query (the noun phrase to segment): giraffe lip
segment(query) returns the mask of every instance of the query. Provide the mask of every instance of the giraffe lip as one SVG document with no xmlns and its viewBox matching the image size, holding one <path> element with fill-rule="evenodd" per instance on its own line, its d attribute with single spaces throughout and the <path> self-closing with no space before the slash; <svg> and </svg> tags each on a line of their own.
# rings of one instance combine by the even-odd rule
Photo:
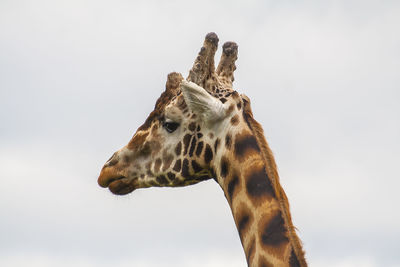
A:
<svg viewBox="0 0 400 267">
<path fill-rule="evenodd" d="M 122 176 L 111 178 L 107 181 L 108 183 L 107 187 L 108 186 L 111 186 L 109 185 L 116 181 L 121 180 L 127 177 L 120 175 Z"/>
<path fill-rule="evenodd" d="M 136 183 L 137 179 L 130 179 L 123 176 L 121 176 L 119 177 L 114 179 L 108 184 L 108 188 L 113 194 L 120 195 L 125 195 L 130 193 L 136 189 L 137 188 L 137 184 Z"/>
<path fill-rule="evenodd" d="M 112 183 L 119 180 L 126 178 L 125 176 L 116 174 L 111 170 L 111 172 L 109 168 L 103 169 L 105 168 L 103 168 L 98 179 L 98 184 L 102 187 L 106 188 Z"/>
</svg>

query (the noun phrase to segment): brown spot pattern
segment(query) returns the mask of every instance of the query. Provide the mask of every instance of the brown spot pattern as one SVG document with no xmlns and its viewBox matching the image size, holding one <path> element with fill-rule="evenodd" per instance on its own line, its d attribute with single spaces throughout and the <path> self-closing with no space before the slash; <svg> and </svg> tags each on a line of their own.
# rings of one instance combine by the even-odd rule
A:
<svg viewBox="0 0 400 267">
<path fill-rule="evenodd" d="M 203 168 L 194 160 L 191 161 L 192 167 L 195 173 L 196 173 L 200 172 Z"/>
<path fill-rule="evenodd" d="M 196 123 L 195 122 L 191 122 L 188 127 L 190 131 L 192 131 L 193 132 L 196 128 Z"/>
<path fill-rule="evenodd" d="M 217 150 L 220 142 L 219 138 L 217 138 L 214 144 L 214 152 L 217 153 Z"/>
<path fill-rule="evenodd" d="M 192 135 L 188 134 L 186 135 L 185 135 L 183 139 L 184 147 L 184 153 L 182 154 L 186 155 L 187 153 L 190 142 Z"/>
<path fill-rule="evenodd" d="M 167 175 L 169 180 L 172 181 L 176 178 L 175 174 L 171 172 L 168 172 Z"/>
<path fill-rule="evenodd" d="M 232 143 L 232 139 L 230 134 L 228 133 L 225 137 L 225 145 L 228 150 L 231 148 Z"/>
<path fill-rule="evenodd" d="M 163 175 L 158 176 L 156 177 L 156 181 L 161 185 L 167 185 L 169 182 L 165 176 Z"/>
<path fill-rule="evenodd" d="M 180 172 L 181 168 L 181 159 L 178 159 L 175 163 L 174 167 L 173 168 L 174 171 L 179 172 Z"/>
<path fill-rule="evenodd" d="M 189 171 L 189 164 L 188 159 L 184 159 L 183 162 L 182 166 L 182 170 L 181 173 L 184 178 L 188 178 L 190 176 Z"/>
<path fill-rule="evenodd" d="M 210 161 L 211 161 L 213 157 L 213 153 L 211 148 L 207 143 L 204 155 L 204 159 L 206 164 L 210 163 Z"/>
<path fill-rule="evenodd" d="M 227 112 L 228 114 L 232 112 L 234 109 L 234 104 L 231 104 L 228 109 Z"/>
<path fill-rule="evenodd" d="M 189 156 L 192 157 L 193 155 L 194 149 L 195 151 L 196 144 L 197 142 L 196 137 L 193 136 L 190 147 L 189 152 Z"/>
<path fill-rule="evenodd" d="M 238 229 L 240 237 L 243 243 L 243 240 L 246 230 L 247 232 L 252 219 L 249 214 L 245 213 L 240 218 L 238 222 Z"/>
<path fill-rule="evenodd" d="M 260 152 L 260 149 L 254 136 L 252 135 L 238 135 L 237 137 L 236 135 L 235 146 L 235 153 L 238 158 L 241 159 L 248 153 L 255 152 Z"/>
<path fill-rule="evenodd" d="M 175 150 L 175 152 L 178 157 L 181 153 L 182 147 L 182 143 L 180 142 L 176 145 Z"/>
<path fill-rule="evenodd" d="M 279 211 L 276 215 L 269 220 L 262 228 L 262 233 L 261 238 L 262 244 L 268 246 L 277 247 L 283 244 L 283 243 L 287 243 L 289 240 L 287 236 L 287 231 L 281 212 Z"/>
<path fill-rule="evenodd" d="M 263 166 L 260 168 L 258 168 L 254 170 L 250 170 L 252 171 L 249 175 L 246 180 L 246 187 L 248 195 L 254 198 L 258 198 L 266 196 L 267 197 L 275 197 L 275 194 L 270 180 L 267 175 Z"/>
<path fill-rule="evenodd" d="M 231 124 L 235 126 L 238 125 L 239 121 L 239 117 L 240 116 L 236 115 L 232 117 L 231 120 Z"/>
<path fill-rule="evenodd" d="M 228 175 L 229 169 L 229 163 L 227 159 L 228 158 L 222 157 L 221 159 L 221 163 L 220 174 L 222 178 L 224 178 Z"/>
<path fill-rule="evenodd" d="M 196 155 L 199 156 L 200 156 L 203 149 L 203 142 L 202 141 L 198 143 L 196 151 Z"/>
<path fill-rule="evenodd" d="M 228 192 L 229 200 L 232 202 L 233 197 L 235 190 L 239 183 L 239 179 L 237 175 L 235 173 L 230 181 L 229 180 L 227 191 Z"/>
</svg>

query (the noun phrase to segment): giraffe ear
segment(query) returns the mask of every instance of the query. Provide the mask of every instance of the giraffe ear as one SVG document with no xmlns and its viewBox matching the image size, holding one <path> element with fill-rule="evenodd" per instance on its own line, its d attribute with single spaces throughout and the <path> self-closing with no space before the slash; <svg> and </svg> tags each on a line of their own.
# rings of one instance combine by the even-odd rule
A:
<svg viewBox="0 0 400 267">
<path fill-rule="evenodd" d="M 183 80 L 181 83 L 181 88 L 186 103 L 193 112 L 201 116 L 203 116 L 206 121 L 214 121 L 222 119 L 226 116 L 226 107 L 218 100 L 214 97 L 209 94 L 205 89 L 192 82 L 190 82 Z"/>
</svg>

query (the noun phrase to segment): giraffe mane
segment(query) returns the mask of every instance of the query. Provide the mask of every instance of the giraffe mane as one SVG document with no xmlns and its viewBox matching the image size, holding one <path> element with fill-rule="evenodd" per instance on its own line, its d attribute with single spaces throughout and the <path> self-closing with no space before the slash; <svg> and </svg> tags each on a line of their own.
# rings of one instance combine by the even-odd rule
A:
<svg viewBox="0 0 400 267">
<path fill-rule="evenodd" d="M 242 94 L 242 98 L 244 105 L 243 111 L 243 115 L 254 136 L 255 136 L 258 144 L 261 149 L 261 154 L 263 159 L 265 163 L 267 175 L 271 180 L 274 192 L 279 202 L 280 207 L 282 211 L 283 218 L 287 227 L 289 231 L 289 239 L 293 245 L 293 249 L 297 257 L 300 262 L 301 266 L 306 266 L 305 258 L 301 240 L 298 237 L 296 233 L 296 229 L 293 225 L 291 217 L 289 210 L 289 204 L 288 199 L 283 189 L 280 184 L 279 180 L 279 176 L 276 163 L 272 152 L 265 138 L 264 132 L 262 126 L 254 119 L 250 104 L 250 101 L 248 97 Z"/>
</svg>

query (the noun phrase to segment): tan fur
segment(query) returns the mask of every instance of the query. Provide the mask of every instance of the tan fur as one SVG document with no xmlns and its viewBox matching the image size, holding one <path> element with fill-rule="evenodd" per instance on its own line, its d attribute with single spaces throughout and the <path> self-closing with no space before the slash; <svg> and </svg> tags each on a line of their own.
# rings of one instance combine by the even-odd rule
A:
<svg viewBox="0 0 400 267">
<path fill-rule="evenodd" d="M 247 118 L 250 127 L 253 133 L 256 138 L 257 142 L 261 149 L 261 154 L 265 162 L 266 168 L 267 173 L 271 180 L 275 193 L 276 197 L 279 202 L 284 220 L 287 227 L 289 231 L 289 238 L 295 253 L 299 261 L 301 266 L 307 266 L 304 253 L 301 242 L 296 233 L 295 228 L 293 225 L 290 213 L 288 200 L 286 195 L 283 189 L 280 184 L 279 179 L 279 175 L 277 169 L 276 163 L 272 152 L 264 136 L 264 132 L 262 126 L 254 119 L 250 105 L 250 101 L 248 97 L 243 95 L 244 109 L 244 113 Z"/>
</svg>

